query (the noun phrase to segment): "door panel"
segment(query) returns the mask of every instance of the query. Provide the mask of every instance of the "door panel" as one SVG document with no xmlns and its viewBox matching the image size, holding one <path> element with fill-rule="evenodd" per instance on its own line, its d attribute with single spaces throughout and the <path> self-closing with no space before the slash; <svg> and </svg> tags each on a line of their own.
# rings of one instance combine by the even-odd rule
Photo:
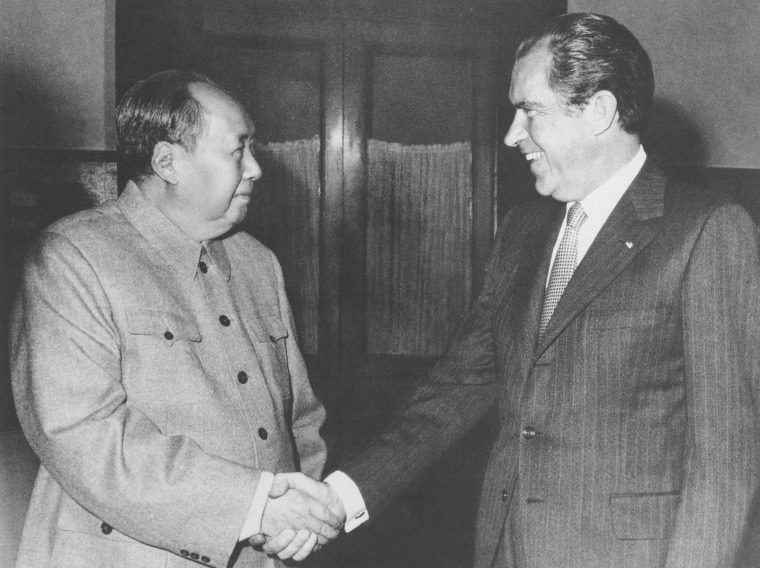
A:
<svg viewBox="0 0 760 568">
<path fill-rule="evenodd" d="M 353 118 L 346 124 L 345 183 L 347 244 L 351 270 L 344 275 L 347 283 L 341 307 L 344 366 L 359 376 L 399 378 L 418 376 L 444 349 L 448 337 L 466 311 L 473 296 L 484 261 L 483 247 L 490 246 L 493 233 L 493 218 L 482 218 L 482 212 L 493 209 L 492 123 L 489 117 L 494 87 L 482 70 L 492 66 L 492 38 L 484 28 L 478 31 L 429 23 L 423 26 L 392 22 L 354 25 L 346 30 L 345 69 L 347 115 Z M 480 224 L 475 225 L 475 215 L 481 215 Z"/>
<path fill-rule="evenodd" d="M 472 184 L 471 132 L 472 84 L 472 62 L 467 53 L 448 55 L 372 49 L 370 53 L 370 136 L 367 142 L 367 353 L 373 355 L 439 356 L 445 346 L 445 330 L 451 329 L 462 316 L 469 302 L 471 282 L 471 208 Z"/>
</svg>

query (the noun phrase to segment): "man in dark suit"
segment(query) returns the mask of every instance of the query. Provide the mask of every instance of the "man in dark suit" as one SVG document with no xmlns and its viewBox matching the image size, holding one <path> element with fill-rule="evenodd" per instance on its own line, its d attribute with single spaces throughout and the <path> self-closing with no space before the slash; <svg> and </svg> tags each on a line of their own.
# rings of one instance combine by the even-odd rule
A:
<svg viewBox="0 0 760 568">
<path fill-rule="evenodd" d="M 650 59 L 632 33 L 610 17 L 570 13 L 557 18 L 520 45 L 509 95 L 517 113 L 504 141 L 524 154 L 536 179 L 536 190 L 547 199 L 517 207 L 506 216 L 498 233 L 484 289 L 438 365 L 389 430 L 341 468 L 360 490 L 370 516 L 376 514 L 494 405 L 498 406 L 501 428 L 487 467 L 477 522 L 475 567 L 598 568 L 708 567 L 729 566 L 737 556 L 759 479 L 760 435 L 756 400 L 760 366 L 760 266 L 755 228 L 745 210 L 727 200 L 668 178 L 645 155 L 639 136 L 652 101 L 654 82 Z"/>
</svg>

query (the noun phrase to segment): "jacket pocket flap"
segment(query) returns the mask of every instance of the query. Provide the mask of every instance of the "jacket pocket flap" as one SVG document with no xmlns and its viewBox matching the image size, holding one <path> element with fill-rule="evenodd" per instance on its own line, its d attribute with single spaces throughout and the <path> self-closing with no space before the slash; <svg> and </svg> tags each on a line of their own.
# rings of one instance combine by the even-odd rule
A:
<svg viewBox="0 0 760 568">
<path fill-rule="evenodd" d="M 193 322 L 184 316 L 174 313 L 160 310 L 146 309 L 135 309 L 127 311 L 127 327 L 130 334 L 137 335 L 148 335 L 162 338 L 170 345 L 179 340 L 201 342 L 201 335 Z"/>
<path fill-rule="evenodd" d="M 672 531 L 680 499 L 680 492 L 664 492 L 662 493 L 624 493 L 612 494 L 609 500 L 613 530 L 616 538 L 623 540 L 654 539 L 668 539 Z"/>
<path fill-rule="evenodd" d="M 258 342 L 270 342 L 274 343 L 277 341 L 288 337 L 288 331 L 278 316 L 264 316 L 251 319 L 248 327 Z"/>
</svg>

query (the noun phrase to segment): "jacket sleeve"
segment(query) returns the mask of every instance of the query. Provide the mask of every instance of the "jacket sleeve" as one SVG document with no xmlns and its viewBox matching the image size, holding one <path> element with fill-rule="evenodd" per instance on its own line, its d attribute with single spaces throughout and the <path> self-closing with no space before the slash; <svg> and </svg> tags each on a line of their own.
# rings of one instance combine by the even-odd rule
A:
<svg viewBox="0 0 760 568">
<path fill-rule="evenodd" d="M 166 436 L 128 400 L 121 379 L 122 355 L 120 342 L 107 297 L 94 270 L 80 250 L 62 235 L 46 232 L 34 248 L 26 264 L 22 286 L 13 311 L 10 337 L 12 381 L 23 430 L 46 470 L 77 504 L 124 534 L 143 543 L 175 552 L 198 551 L 211 558 L 214 565 L 227 565 L 244 522 L 259 479 L 259 472 L 214 455 L 185 435 Z"/>
<path fill-rule="evenodd" d="M 681 306 L 683 317 L 684 362 L 687 394 L 687 429 L 686 465 L 679 509 L 670 543 L 667 568 L 730 566 L 737 553 L 748 519 L 753 497 L 758 487 L 758 469 L 760 454 L 760 428 L 757 405 L 760 376 L 760 267 L 756 229 L 746 212 L 736 205 L 722 205 L 715 209 L 706 221 L 694 247 L 682 286 Z"/>
<path fill-rule="evenodd" d="M 291 421 L 297 456 L 300 471 L 315 479 L 321 479 L 327 454 L 326 445 L 319 431 L 325 423 L 326 415 L 324 407 L 314 394 L 309 381 L 305 363 L 298 345 L 294 321 L 291 308 L 287 298 L 281 267 L 274 254 L 270 252 L 276 275 L 280 314 L 288 332 L 287 343 L 288 366 L 293 396 Z"/>
<path fill-rule="evenodd" d="M 498 402 L 500 393 L 494 351 L 492 323 L 498 274 L 498 265 L 503 231 L 499 232 L 494 248 L 495 252 L 490 262 L 482 292 L 452 336 L 442 357 L 383 432 L 363 449 L 340 464 L 340 468 L 358 487 L 370 515 L 376 518 L 394 499 L 451 446 L 468 432 Z"/>
</svg>

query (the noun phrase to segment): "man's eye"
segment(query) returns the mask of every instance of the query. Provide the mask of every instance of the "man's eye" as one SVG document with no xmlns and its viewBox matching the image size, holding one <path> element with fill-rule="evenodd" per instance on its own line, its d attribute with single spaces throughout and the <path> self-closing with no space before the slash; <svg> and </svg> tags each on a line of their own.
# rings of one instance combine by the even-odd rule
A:
<svg viewBox="0 0 760 568">
<path fill-rule="evenodd" d="M 526 111 L 526 116 L 530 119 L 534 118 L 537 115 L 538 111 L 534 109 L 531 109 Z"/>
</svg>

